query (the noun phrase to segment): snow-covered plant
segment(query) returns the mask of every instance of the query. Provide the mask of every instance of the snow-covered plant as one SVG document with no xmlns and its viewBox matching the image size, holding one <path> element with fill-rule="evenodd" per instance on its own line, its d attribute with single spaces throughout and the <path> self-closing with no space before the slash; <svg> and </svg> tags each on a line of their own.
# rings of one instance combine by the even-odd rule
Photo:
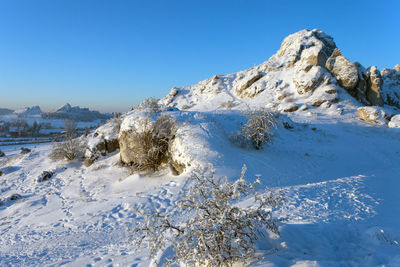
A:
<svg viewBox="0 0 400 267">
<path fill-rule="evenodd" d="M 277 125 L 275 114 L 265 109 L 260 109 L 256 110 L 253 110 L 245 112 L 244 115 L 248 118 L 248 122 L 242 127 L 241 131 L 241 135 L 251 142 L 255 149 L 259 150 L 263 144 L 267 143 L 272 142 L 273 133 L 271 129 L 272 127 L 276 127 Z"/>
<path fill-rule="evenodd" d="M 253 184 L 246 182 L 244 178 L 246 168 L 244 165 L 240 178 L 233 182 L 229 182 L 226 177 L 215 177 L 212 173 L 200 172 L 194 173 L 189 183 L 189 187 L 181 191 L 175 209 L 164 211 L 155 207 L 149 210 L 138 208 L 138 213 L 144 218 L 143 223 L 138 225 L 134 230 L 135 243 L 138 249 L 143 242 L 147 243 L 151 258 L 153 257 L 167 246 L 172 246 L 176 256 L 167 261 L 167 265 L 174 263 L 183 263 L 190 266 L 230 266 L 236 262 L 247 262 L 255 257 L 255 242 L 267 230 L 279 235 L 277 220 L 273 218 L 272 211 L 281 205 L 283 198 L 281 192 L 268 191 L 267 193 L 260 195 L 256 193 L 255 186 L 260 183 L 259 176 Z M 243 208 L 238 205 L 240 199 L 252 194 L 254 201 L 253 207 Z M 178 222 L 177 218 L 187 218 Z"/>
<path fill-rule="evenodd" d="M 132 137 L 131 141 L 134 142 L 135 152 L 133 161 L 130 166 L 136 171 L 156 171 L 163 163 L 167 163 L 169 158 L 169 149 L 171 141 L 174 139 L 176 130 L 176 124 L 174 119 L 170 116 L 161 113 L 153 123 L 147 118 L 140 122 L 140 126 L 135 129 L 130 133 Z"/>
<path fill-rule="evenodd" d="M 61 160 L 65 159 L 70 161 L 76 159 L 74 158 L 78 158 L 83 157 L 84 153 L 85 146 L 80 138 L 67 138 L 65 141 L 61 142 L 54 142 L 52 145 L 52 149 L 49 156 L 52 160 Z"/>
<path fill-rule="evenodd" d="M 64 141 L 60 142 L 54 142 L 52 145 L 52 149 L 49 156 L 52 160 L 62 160 L 64 159 L 69 160 L 73 160 L 79 157 L 83 157 L 84 153 L 85 146 L 80 138 L 76 138 L 76 131 L 77 129 L 75 121 L 67 120 L 66 119 L 64 128 L 65 130 L 64 137 Z"/>
<path fill-rule="evenodd" d="M 157 113 L 161 111 L 161 107 L 158 102 L 160 100 L 154 97 L 151 97 L 146 99 L 138 106 L 139 111 L 140 110 L 148 109 L 153 113 Z"/>
</svg>

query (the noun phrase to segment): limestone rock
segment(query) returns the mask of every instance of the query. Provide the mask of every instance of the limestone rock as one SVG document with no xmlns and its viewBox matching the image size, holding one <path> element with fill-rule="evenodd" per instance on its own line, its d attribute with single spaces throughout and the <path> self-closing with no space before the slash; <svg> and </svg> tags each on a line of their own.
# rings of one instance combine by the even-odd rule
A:
<svg viewBox="0 0 400 267">
<path fill-rule="evenodd" d="M 305 93 L 314 91 L 321 83 L 323 81 L 324 75 L 324 70 L 319 66 L 311 66 L 310 70 L 307 68 L 303 70 L 298 71 L 294 77 L 293 82 L 299 94 L 305 94 Z"/>
<path fill-rule="evenodd" d="M 322 66 L 325 66 L 325 62 L 332 53 L 336 47 L 332 37 L 319 30 L 315 29 L 313 30 L 303 30 L 296 33 L 290 35 L 284 39 L 279 50 L 276 55 L 278 57 L 284 57 L 285 61 L 284 65 L 288 67 L 292 67 L 299 60 L 306 64 L 310 64 Z"/>
<path fill-rule="evenodd" d="M 384 102 L 386 104 L 394 106 L 398 108 L 400 108 L 400 71 L 392 70 L 389 70 L 385 71 L 381 71 L 385 74 L 382 77 L 381 95 Z"/>
<path fill-rule="evenodd" d="M 358 71 L 356 65 L 343 56 L 339 55 L 340 56 L 334 55 L 334 57 L 330 57 L 326 62 L 326 68 L 331 72 L 333 76 L 335 76 L 340 86 L 341 86 L 348 90 L 354 89 L 356 87 L 358 80 Z"/>
<path fill-rule="evenodd" d="M 400 114 L 393 116 L 388 124 L 389 127 L 392 128 L 400 128 Z"/>
<path fill-rule="evenodd" d="M 372 106 L 366 107 L 368 106 L 364 106 L 357 109 L 358 114 L 360 119 L 366 121 L 377 124 L 384 124 L 386 121 L 385 117 L 385 113 L 377 107 Z"/>
<path fill-rule="evenodd" d="M 246 95 L 248 95 L 250 97 L 252 97 L 252 95 L 250 95 L 246 94 L 246 89 L 247 89 L 257 81 L 263 77 L 263 74 L 259 72 L 255 74 L 248 77 L 243 78 L 243 80 L 237 85 L 236 94 L 241 97 L 243 97 Z"/>
<path fill-rule="evenodd" d="M 383 106 L 384 102 L 381 96 L 381 92 L 382 80 L 380 73 L 377 68 L 376 66 L 371 66 L 367 71 L 367 77 L 368 75 L 367 84 L 367 93 L 366 91 L 367 100 L 373 105 Z"/>
<path fill-rule="evenodd" d="M 121 119 L 115 118 L 105 124 L 96 129 L 93 133 L 89 134 L 87 138 L 87 143 L 85 151 L 85 161 L 86 167 L 90 165 L 99 158 L 115 151 L 119 148 L 119 132 L 121 121 Z"/>
</svg>

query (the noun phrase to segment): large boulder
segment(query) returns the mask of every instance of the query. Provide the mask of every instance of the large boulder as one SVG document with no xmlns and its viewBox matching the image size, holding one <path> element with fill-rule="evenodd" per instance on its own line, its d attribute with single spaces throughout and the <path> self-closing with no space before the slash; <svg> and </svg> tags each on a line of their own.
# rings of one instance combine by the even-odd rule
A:
<svg viewBox="0 0 400 267">
<path fill-rule="evenodd" d="M 358 70 L 355 64 L 343 56 L 342 56 L 340 52 L 337 48 L 332 55 L 332 56 L 327 59 L 325 67 L 330 71 L 333 76 L 335 76 L 340 86 L 341 86 L 348 90 L 351 90 L 355 88 L 357 84 L 359 75 L 358 74 Z"/>
<path fill-rule="evenodd" d="M 365 121 L 377 124 L 385 124 L 386 122 L 385 116 L 386 118 L 386 116 L 384 112 L 377 107 L 373 106 L 365 106 L 357 109 L 358 113 L 360 119 Z"/>
<path fill-rule="evenodd" d="M 367 90 L 366 95 L 368 100 L 372 105 L 383 106 L 384 102 L 381 95 L 382 87 L 383 82 L 379 71 L 378 70 L 376 66 L 371 66 L 367 71 L 367 77 L 368 75 L 367 84 Z"/>
<path fill-rule="evenodd" d="M 170 163 L 170 166 L 174 167 L 174 161 L 170 152 L 170 145 L 175 137 L 176 125 L 173 118 L 164 114 L 155 114 L 151 115 L 139 112 L 124 119 L 121 128 L 120 139 L 119 137 L 120 156 L 121 162 L 131 167 L 134 171 L 147 172 L 153 172 Z"/>
<path fill-rule="evenodd" d="M 317 29 L 312 30 L 303 30 L 290 35 L 285 38 L 282 43 L 281 46 L 276 55 L 276 57 L 284 58 L 285 63 L 283 64 L 287 67 L 292 67 L 296 62 L 300 61 L 305 64 L 318 65 L 322 67 L 325 66 L 325 62 L 332 53 L 336 47 L 332 37 Z"/>
</svg>

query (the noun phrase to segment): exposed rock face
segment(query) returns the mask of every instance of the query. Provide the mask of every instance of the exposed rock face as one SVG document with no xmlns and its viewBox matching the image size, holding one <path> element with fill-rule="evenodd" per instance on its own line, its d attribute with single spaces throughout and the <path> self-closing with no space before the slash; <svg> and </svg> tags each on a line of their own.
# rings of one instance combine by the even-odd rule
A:
<svg viewBox="0 0 400 267">
<path fill-rule="evenodd" d="M 386 121 L 385 117 L 385 113 L 383 111 L 376 107 L 371 106 L 369 107 L 361 107 L 357 109 L 358 113 L 360 119 L 366 121 L 373 123 L 380 124 L 384 124 Z"/>
<path fill-rule="evenodd" d="M 251 97 L 255 96 L 253 95 L 246 94 L 245 90 L 247 89 L 257 81 L 263 77 L 263 74 L 259 72 L 251 76 L 247 77 L 239 84 L 237 89 L 236 90 L 236 94 L 241 97 L 245 96 L 246 95 L 250 97 Z"/>
<path fill-rule="evenodd" d="M 168 163 L 175 169 L 175 173 L 179 173 L 179 166 L 174 164 L 173 156 L 170 152 L 170 146 L 175 136 L 176 128 L 175 121 L 169 116 L 164 114 L 151 116 L 146 116 L 142 113 L 142 117 L 138 116 L 137 117 L 133 116 L 123 121 L 119 141 L 121 162 L 130 166 L 135 171 L 153 172 L 156 171 Z"/>
<path fill-rule="evenodd" d="M 400 65 L 398 64 L 395 68 L 394 70 L 388 69 L 386 69 L 382 70 L 381 74 L 383 84 L 382 85 L 382 90 L 381 94 L 385 104 L 391 105 L 400 108 Z M 396 70 L 397 66 L 399 70 Z"/>
<path fill-rule="evenodd" d="M 315 29 L 311 31 L 309 30 L 303 30 L 296 33 L 290 35 L 284 39 L 279 50 L 278 49 L 277 56 L 280 57 L 286 57 L 287 59 L 284 64 L 288 67 L 292 67 L 296 62 L 300 60 L 305 64 L 309 64 L 316 65 L 323 67 L 325 66 L 325 62 L 332 53 L 336 47 L 332 37 L 319 30 Z"/>
<path fill-rule="evenodd" d="M 356 87 L 358 80 L 358 71 L 356 65 L 343 56 L 341 56 L 339 50 L 335 50 L 331 57 L 330 56 L 326 62 L 326 68 L 331 72 L 333 76 L 335 76 L 340 86 L 341 86 L 348 90 L 352 90 Z"/>
<path fill-rule="evenodd" d="M 305 93 L 314 91 L 321 83 L 324 77 L 324 71 L 322 67 L 318 66 L 314 66 L 310 65 L 311 67 L 312 68 L 307 68 L 297 72 L 293 79 L 293 82 L 299 94 L 305 94 Z"/>
<path fill-rule="evenodd" d="M 120 123 L 121 123 L 120 119 L 114 118 L 104 125 L 99 127 L 92 133 L 87 137 L 87 144 L 85 152 L 85 163 L 88 167 L 90 165 L 99 158 L 115 151 L 119 148 L 119 135 Z"/>
<path fill-rule="evenodd" d="M 379 71 L 378 71 L 376 66 L 371 66 L 367 71 L 367 77 L 368 75 L 367 84 L 367 93 L 366 91 L 367 100 L 373 105 L 383 106 L 384 103 L 381 94 L 382 79 Z"/>
</svg>

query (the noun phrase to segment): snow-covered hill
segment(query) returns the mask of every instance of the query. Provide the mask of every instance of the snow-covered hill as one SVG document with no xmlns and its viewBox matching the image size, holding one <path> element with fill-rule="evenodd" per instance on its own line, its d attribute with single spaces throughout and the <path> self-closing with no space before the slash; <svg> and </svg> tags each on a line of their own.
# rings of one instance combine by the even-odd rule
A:
<svg viewBox="0 0 400 267">
<path fill-rule="evenodd" d="M 41 115 L 43 113 L 40 107 L 38 106 L 34 106 L 30 107 L 25 107 L 25 108 L 14 111 L 14 114 L 16 114 L 20 116 L 30 116 Z"/>
<path fill-rule="evenodd" d="M 287 37 L 276 54 L 265 63 L 234 74 L 218 75 L 192 86 L 172 89 L 169 95 L 159 101 L 157 106 L 147 104 L 110 121 L 87 136 L 86 165 L 79 161 L 68 162 L 52 161 L 48 158 L 50 145 L 31 147 L 33 152 L 22 154 L 15 148 L 2 149 L 7 156 L 0 159 L 0 188 L 2 203 L 0 207 L 0 265 L 34 266 L 51 265 L 82 266 L 156 266 L 154 262 L 147 258 L 148 250 L 135 251 L 130 238 L 130 231 L 138 218 L 135 208 L 139 203 L 144 207 L 155 206 L 161 210 L 173 209 L 180 189 L 187 187 L 186 181 L 194 169 L 207 167 L 215 169 L 216 175 L 226 175 L 231 181 L 239 177 L 243 163 L 247 166 L 246 180 L 253 181 L 259 173 L 263 186 L 283 190 L 286 200 L 274 216 L 283 219 L 279 224 L 281 237 L 262 237 L 257 244 L 257 253 L 265 258 L 252 262 L 249 266 L 400 266 L 400 196 L 397 191 L 400 186 L 400 146 L 399 111 L 396 103 L 400 90 L 397 85 L 398 69 L 379 72 L 374 68 L 363 68 L 360 64 L 351 62 L 341 55 L 331 37 L 318 30 L 304 30 Z M 131 137 L 145 126 L 152 125 L 162 114 L 170 116 L 176 123 L 176 132 L 170 146 L 170 161 L 154 173 L 133 173 L 120 162 L 129 163 L 129 155 L 135 152 Z M 258 150 L 240 146 L 232 140 L 247 119 L 242 110 L 264 108 L 276 114 L 277 127 L 273 129 L 273 142 Z M 158 257 L 160 265 L 173 252 L 168 246 Z M 55 174 L 45 182 L 37 180 L 45 170 Z M 252 206 L 250 199 L 241 199 L 240 206 Z M 267 190 L 260 188 L 258 194 L 266 194 Z M 178 216 L 177 221 L 186 220 Z"/>
</svg>

